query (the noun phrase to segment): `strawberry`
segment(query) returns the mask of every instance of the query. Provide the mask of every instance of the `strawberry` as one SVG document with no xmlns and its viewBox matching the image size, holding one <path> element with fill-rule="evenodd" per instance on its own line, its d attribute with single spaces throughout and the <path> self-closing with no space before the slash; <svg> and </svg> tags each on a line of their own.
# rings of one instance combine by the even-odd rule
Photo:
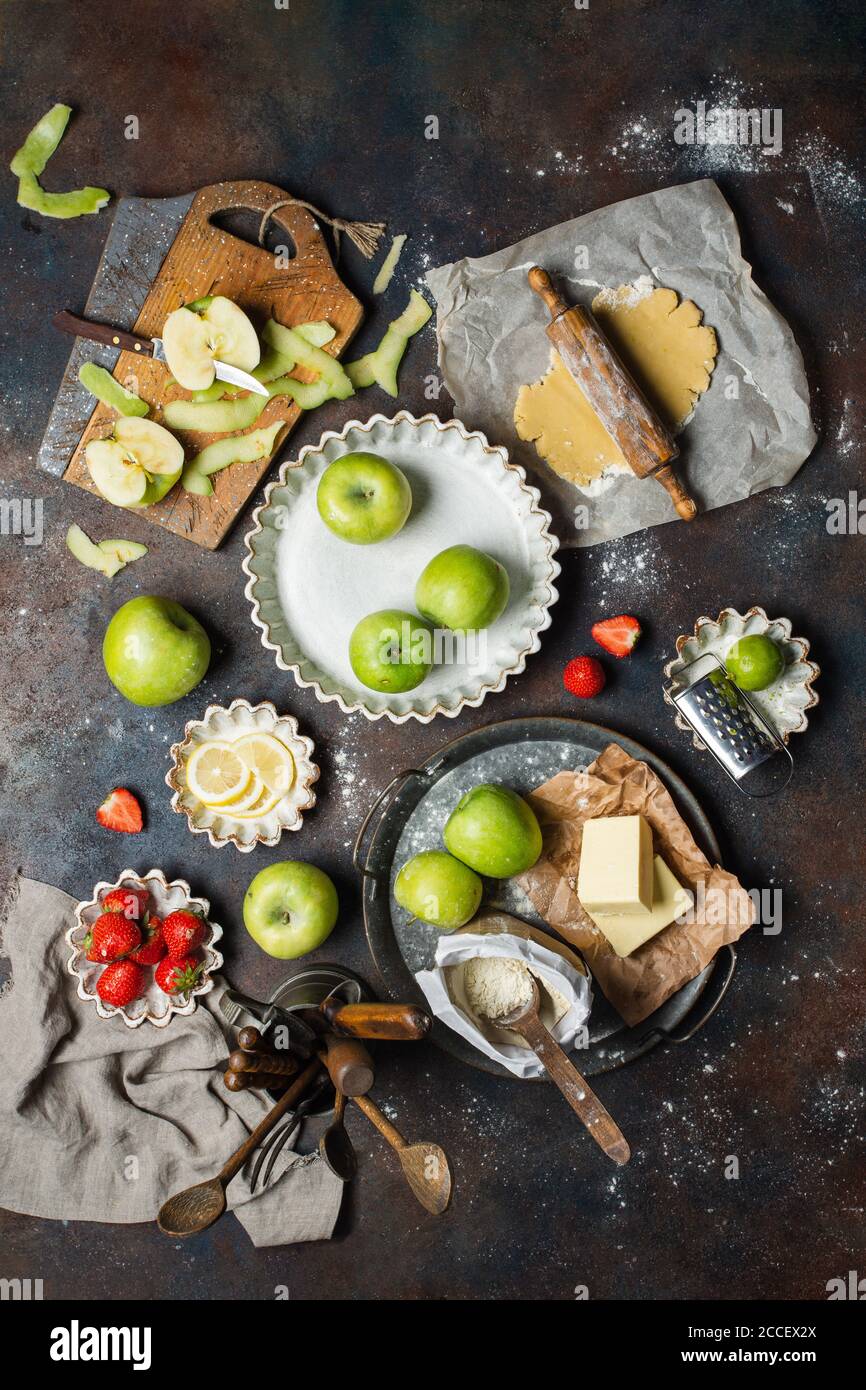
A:
<svg viewBox="0 0 866 1390">
<path fill-rule="evenodd" d="M 189 954 L 202 944 L 205 933 L 205 923 L 199 915 L 187 910 L 178 910 L 169 914 L 163 921 L 163 936 L 168 954 L 171 958 L 180 958 Z"/>
<path fill-rule="evenodd" d="M 613 656 L 620 658 L 628 656 L 641 635 L 642 630 L 639 621 L 631 615 L 620 615 L 620 616 L 603 620 L 594 624 L 591 630 L 594 640 Z"/>
<path fill-rule="evenodd" d="M 601 692 L 605 684 L 605 675 L 602 667 L 596 658 L 588 656 L 579 656 L 570 661 L 565 668 L 563 675 L 563 683 L 567 691 L 579 698 L 593 698 Z"/>
<path fill-rule="evenodd" d="M 149 899 L 148 890 L 142 887 L 134 887 L 129 884 L 110 891 L 103 899 L 101 904 L 103 912 L 119 912 L 131 920 L 140 921 L 145 917 Z"/>
<path fill-rule="evenodd" d="M 143 818 L 140 804 L 133 794 L 126 789 L 118 787 L 114 789 L 98 808 L 96 814 L 97 821 L 105 828 L 124 833 L 139 833 L 143 827 Z"/>
<path fill-rule="evenodd" d="M 142 942 L 131 954 L 130 959 L 142 965 L 155 965 L 165 954 L 166 948 L 163 936 L 163 925 L 161 919 L 155 915 L 149 913 L 146 917 Z"/>
<path fill-rule="evenodd" d="M 119 1007 L 123 1007 L 139 996 L 143 991 L 145 978 L 141 967 L 130 960 L 120 960 L 107 965 L 101 974 L 96 986 L 97 993 L 104 1002 Z"/>
<path fill-rule="evenodd" d="M 155 982 L 165 994 L 174 995 L 188 992 L 197 984 L 199 976 L 203 968 L 203 962 L 197 961 L 194 956 L 189 955 L 179 958 L 167 957 L 160 961 L 155 970 Z"/>
<path fill-rule="evenodd" d="M 118 912 L 107 912 L 95 920 L 85 940 L 85 948 L 87 959 L 105 963 L 115 961 L 127 955 L 137 947 L 141 940 L 141 933 L 137 924 Z"/>
</svg>

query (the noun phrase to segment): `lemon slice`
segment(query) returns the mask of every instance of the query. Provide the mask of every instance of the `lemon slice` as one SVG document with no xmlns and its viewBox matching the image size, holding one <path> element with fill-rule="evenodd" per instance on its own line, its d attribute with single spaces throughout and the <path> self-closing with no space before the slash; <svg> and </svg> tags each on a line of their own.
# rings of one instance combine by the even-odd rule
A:
<svg viewBox="0 0 866 1390">
<path fill-rule="evenodd" d="M 236 810 L 233 805 L 224 808 L 224 814 L 239 819 L 260 819 L 274 809 L 282 799 L 282 794 L 278 792 L 272 792 L 262 786 L 262 794 L 259 800 L 244 810 Z"/>
<path fill-rule="evenodd" d="M 283 797 L 291 787 L 295 776 L 294 760 L 290 751 L 278 738 L 268 732 L 256 732 L 244 736 L 233 745 L 237 753 L 252 773 L 261 780 L 269 791 Z"/>
<path fill-rule="evenodd" d="M 253 775 L 247 763 L 241 758 L 233 745 L 219 740 L 214 740 L 197 745 L 187 762 L 186 773 L 187 785 L 192 793 L 208 807 L 220 806 L 239 798 L 247 791 Z"/>
<path fill-rule="evenodd" d="M 250 780 L 248 788 L 238 797 L 228 802 L 213 806 L 212 809 L 218 810 L 227 815 L 242 814 L 259 802 L 267 793 L 267 789 L 259 778 L 253 775 Z"/>
</svg>

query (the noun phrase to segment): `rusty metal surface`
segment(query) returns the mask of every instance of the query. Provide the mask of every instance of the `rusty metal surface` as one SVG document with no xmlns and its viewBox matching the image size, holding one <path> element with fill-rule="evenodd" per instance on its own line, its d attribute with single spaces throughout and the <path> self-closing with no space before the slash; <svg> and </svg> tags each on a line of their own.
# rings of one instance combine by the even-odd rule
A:
<svg viewBox="0 0 866 1390">
<path fill-rule="evenodd" d="M 750 885 L 783 890 L 783 930 L 744 938 L 737 977 L 722 1008 L 691 1045 L 657 1051 L 599 1083 L 599 1092 L 633 1145 L 634 1161 L 615 1174 L 547 1087 L 522 1087 L 473 1071 L 427 1045 L 379 1048 L 376 1094 L 408 1138 L 442 1142 L 454 1166 L 455 1201 L 442 1219 L 423 1214 L 363 1117 L 348 1116 L 361 1164 L 331 1243 L 256 1252 L 232 1217 L 182 1247 L 148 1227 L 61 1225 L 0 1212 L 0 1276 L 44 1278 L 46 1296 L 182 1298 L 272 1297 L 280 1284 L 295 1298 L 571 1298 L 580 1284 L 595 1298 L 824 1298 L 827 1281 L 863 1264 L 864 1226 L 862 791 L 866 778 L 861 711 L 866 678 L 863 535 L 828 533 L 827 501 L 862 487 L 863 398 L 862 163 L 857 141 L 863 39 L 857 4 L 595 5 L 464 0 L 370 5 L 293 0 L 288 9 L 191 0 L 170 10 L 131 6 L 109 31 L 103 4 L 6 0 L 1 75 L 7 156 L 55 96 L 78 110 L 44 180 L 49 189 L 100 182 L 118 194 L 165 198 L 226 177 L 269 177 L 341 216 L 382 218 L 411 237 L 385 301 L 371 301 L 372 269 L 348 249 L 340 268 L 370 312 L 356 346 L 367 351 L 429 264 L 494 249 L 579 212 L 703 172 L 715 175 L 737 214 L 758 282 L 789 319 L 806 358 L 821 441 L 790 487 L 698 519 L 563 557 L 562 595 L 539 653 L 501 695 L 447 723 L 383 727 L 320 705 L 275 666 L 255 637 L 243 593 L 241 525 L 214 555 L 125 516 L 36 469 L 35 456 L 69 351 L 48 320 L 60 306 L 83 307 L 108 230 L 104 216 L 52 224 L 16 207 L 5 175 L 0 210 L 6 258 L 0 384 L 4 433 L 0 497 L 44 499 L 44 543 L 0 535 L 4 618 L 0 737 L 3 824 L 0 877 L 21 869 L 81 894 L 130 862 L 187 878 L 226 926 L 227 971 L 240 987 L 264 996 L 284 973 L 245 936 L 239 907 L 250 875 L 286 853 L 310 858 L 335 876 L 344 910 L 321 956 L 370 974 L 350 856 L 352 837 L 374 792 L 398 770 L 459 733 L 511 715 L 575 713 L 560 676 L 600 615 L 633 610 L 648 630 L 634 657 L 612 669 L 604 696 L 578 710 L 656 749 L 692 787 L 710 816 L 728 862 Z M 661 664 L 699 614 L 758 603 L 812 640 L 822 702 L 793 746 L 796 779 L 782 799 L 755 808 L 694 751 L 663 703 Z M 321 799 L 292 845 L 243 857 L 199 842 L 170 811 L 164 780 L 169 747 L 190 717 L 235 695 L 272 700 L 317 741 Z M 109 614 L 135 592 L 167 592 L 203 619 L 214 640 L 214 664 L 199 689 L 175 706 L 149 712 L 127 705 L 103 677 L 98 649 Z M 701 97 L 784 109 L 784 151 L 751 167 L 730 155 L 673 144 L 673 111 Z M 71 519 L 98 537 L 118 528 L 152 550 L 109 584 L 68 558 L 62 540 Z M 131 784 L 147 804 L 147 830 L 133 845 L 96 827 L 92 809 L 114 784 Z M 421 415 L 430 405 L 436 348 L 429 332 L 412 345 L 402 372 L 400 405 Z M 301 423 L 292 447 L 390 406 L 375 388 Z M 123 138 L 128 114 L 139 115 L 139 139 Z M 439 118 L 439 141 L 424 139 L 429 115 Z"/>
</svg>

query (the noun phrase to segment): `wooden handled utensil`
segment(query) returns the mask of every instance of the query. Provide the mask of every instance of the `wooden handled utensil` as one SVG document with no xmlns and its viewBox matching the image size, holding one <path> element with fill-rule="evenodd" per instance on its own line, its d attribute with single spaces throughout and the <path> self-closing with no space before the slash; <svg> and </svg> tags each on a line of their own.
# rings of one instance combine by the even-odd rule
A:
<svg viewBox="0 0 866 1390">
<path fill-rule="evenodd" d="M 613 1119 L 568 1057 L 560 1047 L 539 1017 L 540 992 L 537 982 L 530 976 L 532 995 L 530 1002 L 507 1014 L 488 1018 L 489 1022 L 498 1027 L 509 1029 L 519 1034 L 534 1051 L 549 1075 L 596 1142 L 616 1164 L 623 1165 L 629 1161 L 631 1154 L 630 1147 Z"/>
<path fill-rule="evenodd" d="M 615 441 L 636 476 L 653 478 L 668 490 L 679 516 L 686 521 L 694 519 L 698 508 L 671 466 L 679 454 L 678 446 L 605 337 L 590 311 L 579 305 L 569 307 L 555 290 L 547 272 L 538 265 L 528 271 L 529 286 L 545 301 L 552 320 L 546 331 L 567 369 L 608 432 Z"/>
<path fill-rule="evenodd" d="M 318 1147 L 320 1155 L 333 1173 L 344 1183 L 353 1180 L 357 1170 L 357 1157 L 344 1123 L 346 1096 L 338 1088 L 332 1121 L 320 1138 Z"/>
<path fill-rule="evenodd" d="M 350 1037 L 386 1040 L 419 1040 L 427 1036 L 432 1025 L 431 1017 L 422 1009 L 414 1005 L 373 1003 L 345 1004 L 336 998 L 328 997 L 321 1005 L 322 1012 L 336 1032 Z"/>
<path fill-rule="evenodd" d="M 226 1210 L 226 1188 L 261 1142 L 271 1131 L 283 1115 L 310 1087 L 320 1069 L 320 1061 L 313 1059 L 214 1178 L 195 1185 L 167 1199 L 157 1215 L 157 1224 L 165 1234 L 175 1237 L 183 1237 L 199 1233 L 214 1223 Z"/>
<path fill-rule="evenodd" d="M 361 1096 L 370 1090 L 375 1078 L 374 1067 L 369 1052 L 359 1039 L 340 1038 L 330 1033 L 324 1040 L 324 1045 L 320 1057 L 327 1070 L 336 1091 L 351 1097 Z"/>
<path fill-rule="evenodd" d="M 376 1104 L 367 1095 L 353 1097 L 354 1101 L 397 1154 L 405 1177 L 417 1200 L 433 1215 L 442 1214 L 448 1207 L 452 1191 L 452 1178 L 446 1155 L 439 1145 L 423 1141 L 409 1145 L 396 1128 L 390 1123 Z"/>
<path fill-rule="evenodd" d="M 300 1064 L 296 1058 L 287 1054 L 282 1056 L 265 1052 L 254 1053 L 238 1049 L 230 1054 L 228 1061 L 228 1070 L 238 1073 L 268 1073 L 275 1076 L 290 1076 L 297 1073 Z"/>
</svg>

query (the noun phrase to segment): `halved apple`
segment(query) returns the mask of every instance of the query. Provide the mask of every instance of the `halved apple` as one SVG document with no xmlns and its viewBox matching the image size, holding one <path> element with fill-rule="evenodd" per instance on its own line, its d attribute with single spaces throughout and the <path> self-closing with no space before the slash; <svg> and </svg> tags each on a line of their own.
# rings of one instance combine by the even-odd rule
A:
<svg viewBox="0 0 866 1390">
<path fill-rule="evenodd" d="M 184 457 L 182 445 L 168 430 L 154 422 L 137 417 L 120 417 L 114 423 L 113 434 L 107 438 L 91 441 L 84 453 L 90 474 L 101 495 L 112 504 L 124 507 L 145 507 L 159 501 L 177 481 L 183 468 Z"/>
<path fill-rule="evenodd" d="M 261 350 L 257 334 L 247 315 L 236 305 L 224 296 L 213 296 L 199 313 L 188 307 L 178 308 L 168 316 L 163 329 L 162 341 L 169 370 L 180 385 L 191 391 L 206 390 L 215 379 L 214 358 L 249 372 L 259 364 Z"/>
</svg>

